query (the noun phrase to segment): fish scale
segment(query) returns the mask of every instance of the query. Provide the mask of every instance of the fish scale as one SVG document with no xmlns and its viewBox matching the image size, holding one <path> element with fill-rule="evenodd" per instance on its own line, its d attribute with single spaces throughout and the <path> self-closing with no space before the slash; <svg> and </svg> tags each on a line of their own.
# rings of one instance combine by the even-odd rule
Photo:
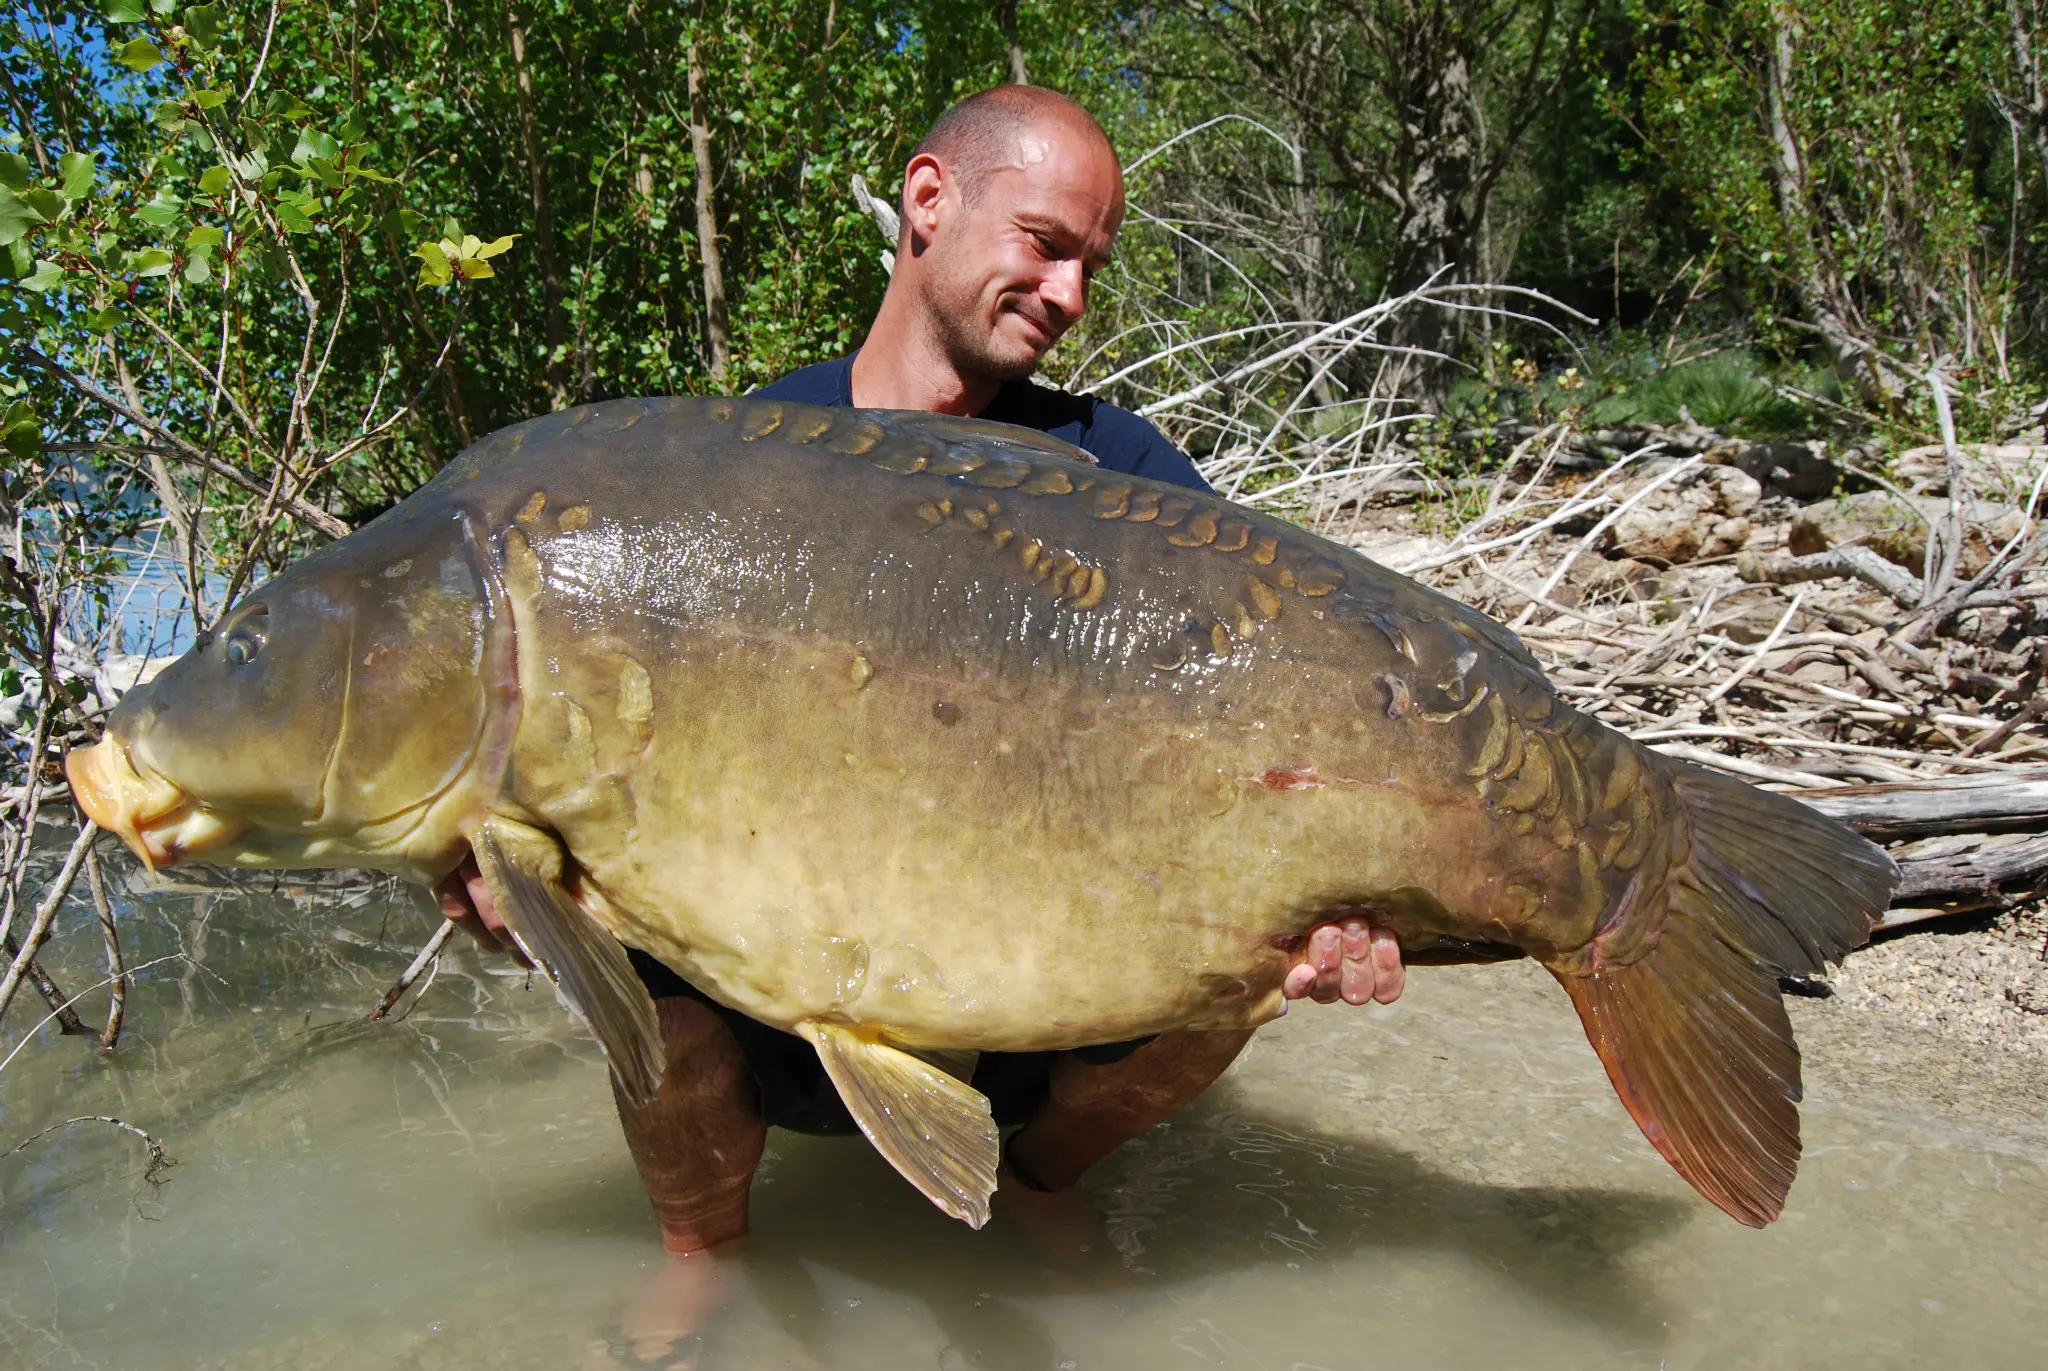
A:
<svg viewBox="0 0 2048 1371">
<path fill-rule="evenodd" d="M 720 1002 L 809 1039 L 869 1139 L 946 1212 L 981 1222 L 996 1163 L 987 1100 L 933 1063 L 968 1052 L 1064 1049 L 1177 1029 L 1249 1028 L 1279 1015 L 1292 948 L 1319 922 L 1361 914 L 1394 934 L 1411 963 L 1535 957 L 1559 980 L 1645 1136 L 1706 1196 L 1748 1224 L 1777 1215 L 1797 1157 L 1798 1058 L 1775 986 L 1864 940 L 1897 875 L 1877 849 L 1795 803 L 1668 760 L 1569 708 L 1507 629 L 1340 546 L 1229 501 L 1095 468 L 1081 452 L 1036 433 L 940 416 L 814 408 L 774 401 L 664 399 L 587 405 L 492 434 L 372 526 L 291 568 L 223 618 L 220 636 L 123 701 L 102 744 L 71 759 L 74 787 L 93 815 L 151 860 L 373 866 L 432 882 L 472 852 L 500 910 L 590 1023 L 630 1096 L 648 1095 L 665 1059 L 622 947 L 650 952 Z M 242 698 L 262 701 L 275 737 L 237 731 Z"/>
</svg>

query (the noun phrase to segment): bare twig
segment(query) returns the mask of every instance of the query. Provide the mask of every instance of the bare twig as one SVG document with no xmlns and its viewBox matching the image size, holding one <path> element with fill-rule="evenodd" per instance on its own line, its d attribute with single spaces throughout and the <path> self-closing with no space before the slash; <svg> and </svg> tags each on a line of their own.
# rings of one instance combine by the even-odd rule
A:
<svg viewBox="0 0 2048 1371">
<path fill-rule="evenodd" d="M 385 993 L 378 1003 L 366 1017 L 366 1021 L 373 1022 L 383 1019 L 399 1001 L 420 975 L 436 962 L 456 926 L 453 920 L 443 919 L 434 934 L 420 950 L 413 961 Z"/>
<path fill-rule="evenodd" d="M 131 1134 L 142 1142 L 150 1158 L 142 1179 L 154 1189 L 160 1189 L 169 1170 L 178 1163 L 168 1155 L 159 1140 L 140 1128 L 115 1117 L 103 1115 L 80 1115 L 63 1120 L 39 1131 L 12 1148 L 7 1155 L 14 1155 L 51 1134 L 81 1123 L 102 1123 Z"/>
</svg>

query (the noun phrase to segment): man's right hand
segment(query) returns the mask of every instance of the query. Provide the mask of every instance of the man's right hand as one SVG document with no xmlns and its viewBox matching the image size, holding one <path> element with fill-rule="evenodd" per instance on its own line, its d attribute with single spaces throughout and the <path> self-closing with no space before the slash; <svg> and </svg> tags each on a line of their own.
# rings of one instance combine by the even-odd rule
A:
<svg viewBox="0 0 2048 1371">
<path fill-rule="evenodd" d="M 509 955 L 521 966 L 532 969 L 533 964 L 524 954 L 497 910 L 473 854 L 465 854 L 462 863 L 435 887 L 435 895 L 442 913 L 459 928 L 487 949 Z"/>
</svg>

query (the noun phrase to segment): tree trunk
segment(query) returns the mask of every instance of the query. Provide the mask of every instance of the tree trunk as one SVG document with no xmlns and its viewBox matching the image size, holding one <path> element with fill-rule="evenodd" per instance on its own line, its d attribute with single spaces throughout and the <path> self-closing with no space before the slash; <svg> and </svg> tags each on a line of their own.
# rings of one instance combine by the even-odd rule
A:
<svg viewBox="0 0 2048 1371">
<path fill-rule="evenodd" d="M 2048 179 L 2048 91 L 2044 91 L 2037 49 L 2038 24 L 2030 6 L 2022 0 L 2008 0 L 2009 26 L 2015 73 L 2020 83 L 2018 106 L 2025 113 L 2036 156 L 2041 165 L 2044 177 Z"/>
<path fill-rule="evenodd" d="M 545 324 L 548 353 L 547 371 L 553 407 L 560 410 L 569 404 L 568 370 L 564 353 L 568 335 L 567 317 L 563 305 L 563 283 L 557 260 L 552 212 L 547 190 L 545 164 L 540 141 L 530 67 L 526 59 L 524 30 L 511 6 L 504 11 L 511 44 L 523 144 L 530 171 L 536 250 L 542 267 L 545 296 Z"/>
<path fill-rule="evenodd" d="M 1786 0 L 1778 0 L 1771 8 L 1771 42 L 1766 62 L 1767 108 L 1773 152 L 1774 190 L 1792 250 L 1795 290 L 1808 321 L 1816 327 L 1834 357 L 1837 371 L 1872 398 L 1882 399 L 1896 392 L 1840 309 L 1847 295 L 1824 261 L 1814 235 L 1814 215 L 1808 196 L 1804 156 L 1790 118 L 1788 94 L 1790 75 L 1797 60 L 1793 42 L 1796 17 Z"/>
<path fill-rule="evenodd" d="M 686 56 L 691 141 L 696 185 L 695 201 L 697 229 L 704 284 L 707 341 L 712 382 L 721 388 L 727 384 L 730 361 L 729 327 L 718 237 L 711 138 L 705 93 L 706 71 L 700 44 L 693 39 L 688 45 Z"/>
<path fill-rule="evenodd" d="M 1010 83 L 1022 85 L 1030 84 L 1023 51 L 1018 38 L 1018 9 L 1017 0 L 997 0 L 994 9 L 994 17 L 1006 40 Z"/>
</svg>

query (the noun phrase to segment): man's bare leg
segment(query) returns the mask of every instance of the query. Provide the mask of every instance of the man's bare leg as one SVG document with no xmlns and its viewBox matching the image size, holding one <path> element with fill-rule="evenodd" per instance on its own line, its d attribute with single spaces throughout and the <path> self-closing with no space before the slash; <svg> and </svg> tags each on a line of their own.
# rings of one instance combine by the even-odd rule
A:
<svg viewBox="0 0 2048 1371">
<path fill-rule="evenodd" d="M 766 1126 L 760 1113 L 755 1086 L 733 1034 L 714 1012 L 695 1000 L 677 997 L 656 1001 L 667 1057 L 667 1070 L 656 1099 L 640 1109 L 625 1099 L 614 1080 L 614 1096 L 631 1154 L 648 1191 L 668 1251 L 678 1254 L 697 1252 L 742 1237 L 747 1230 L 749 1189 L 765 1145 Z"/>
<path fill-rule="evenodd" d="M 1063 1054 L 1052 1067 L 1048 1100 L 1010 1141 L 1006 1158 L 1022 1182 L 1036 1189 L 1058 1191 L 1076 1186 L 1087 1169 L 1125 1142 L 1184 1108 L 1221 1075 L 1250 1039 L 1252 1030 L 1201 1031 L 1177 1030 L 1161 1034 L 1120 1062 L 1092 1066 L 1073 1054 Z"/>
<path fill-rule="evenodd" d="M 1088 1168 L 1122 1144 L 1187 1106 L 1224 1072 L 1250 1039 L 1252 1030 L 1182 1031 L 1164 1033 L 1120 1062 L 1094 1066 L 1069 1053 L 1059 1058 L 1052 1069 L 1048 1100 L 1009 1143 L 1006 1159 L 1021 1182 L 1050 1192 L 1072 1188 Z M 1393 934 L 1354 918 L 1312 929 L 1282 987 L 1286 999 L 1312 998 L 1320 1002 L 1391 1003 L 1404 989 L 1404 970 Z"/>
</svg>

